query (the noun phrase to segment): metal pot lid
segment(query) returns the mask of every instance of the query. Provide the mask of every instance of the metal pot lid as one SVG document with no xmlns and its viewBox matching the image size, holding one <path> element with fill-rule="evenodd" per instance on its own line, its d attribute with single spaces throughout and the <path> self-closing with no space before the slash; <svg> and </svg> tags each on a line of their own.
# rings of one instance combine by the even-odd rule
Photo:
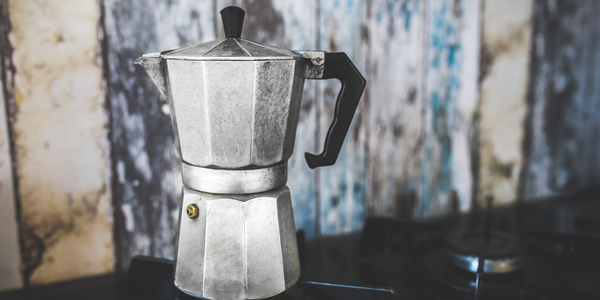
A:
<svg viewBox="0 0 600 300">
<path fill-rule="evenodd" d="M 262 44 L 241 38 L 226 38 L 188 47 L 162 53 L 161 57 L 167 59 L 194 60 L 278 60 L 295 59 L 302 56 L 290 50 Z"/>
<path fill-rule="evenodd" d="M 241 60 L 245 61 L 250 60 L 283 60 L 296 59 L 301 57 L 301 55 L 290 50 L 262 44 L 241 38 L 241 34 L 245 12 L 240 7 L 230 6 L 221 10 L 225 34 L 226 38 L 170 51 L 162 52 L 160 56 L 166 59 L 193 60 Z"/>
</svg>

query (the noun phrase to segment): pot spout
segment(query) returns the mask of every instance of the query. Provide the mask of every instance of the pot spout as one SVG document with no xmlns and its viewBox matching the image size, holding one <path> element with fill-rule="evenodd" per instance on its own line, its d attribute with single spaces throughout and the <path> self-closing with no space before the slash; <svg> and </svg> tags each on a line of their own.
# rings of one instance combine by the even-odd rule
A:
<svg viewBox="0 0 600 300">
<path fill-rule="evenodd" d="M 141 65 L 146 71 L 158 89 L 163 100 L 167 101 L 168 97 L 166 96 L 168 95 L 165 74 L 164 69 L 164 65 L 160 56 L 160 52 L 152 53 L 146 54 L 139 58 L 135 60 L 134 64 Z"/>
</svg>

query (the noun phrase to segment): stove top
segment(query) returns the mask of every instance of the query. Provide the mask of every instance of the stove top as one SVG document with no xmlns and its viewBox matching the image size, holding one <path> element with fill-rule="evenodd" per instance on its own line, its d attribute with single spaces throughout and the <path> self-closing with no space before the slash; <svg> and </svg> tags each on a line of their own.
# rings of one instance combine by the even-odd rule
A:
<svg viewBox="0 0 600 300">
<path fill-rule="evenodd" d="M 395 289 L 402 299 L 524 299 L 600 299 L 600 266 L 596 257 L 600 251 L 600 201 L 599 193 L 592 192 L 544 202 L 505 207 L 494 207 L 464 215 L 459 215 L 435 222 L 412 222 L 389 219 L 374 218 L 368 219 L 361 237 L 361 273 L 362 283 L 383 285 Z"/>
<path fill-rule="evenodd" d="M 600 190 L 557 199 L 482 210 L 473 213 L 424 222 L 402 220 L 391 218 L 367 218 L 362 232 L 347 235 L 325 237 L 306 241 L 300 231 L 298 237 L 302 274 L 300 281 L 295 287 L 274 298 L 279 300 L 396 299 L 408 300 L 515 299 L 600 299 L 600 260 L 596 259 L 600 252 Z M 137 256 L 132 261 L 128 275 L 120 273 L 0 294 L 0 299 L 114 299 L 127 300 L 131 299 L 180 300 L 193 298 L 182 293 L 173 285 L 171 261 Z"/>
</svg>

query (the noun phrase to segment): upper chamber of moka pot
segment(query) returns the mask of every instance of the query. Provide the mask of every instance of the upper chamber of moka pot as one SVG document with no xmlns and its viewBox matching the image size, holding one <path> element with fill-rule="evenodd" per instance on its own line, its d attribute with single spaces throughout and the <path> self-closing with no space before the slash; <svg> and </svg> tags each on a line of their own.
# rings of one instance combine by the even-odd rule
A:
<svg viewBox="0 0 600 300">
<path fill-rule="evenodd" d="M 241 38 L 244 11 L 236 7 L 228 7 L 221 11 L 226 38 L 175 50 L 146 54 L 134 62 L 144 67 L 169 105 L 178 148 L 183 162 L 182 167 L 183 182 L 189 188 L 210 193 L 231 194 L 256 193 L 276 189 L 287 182 L 287 162 L 293 151 L 302 95 L 304 80 L 336 78 L 343 83 L 336 104 L 335 116 L 326 139 L 323 152 L 317 155 L 306 153 L 307 164 L 312 168 L 334 164 L 336 160 L 365 85 L 364 78 L 344 53 L 328 53 L 321 51 L 293 51 L 258 43 Z"/>
<path fill-rule="evenodd" d="M 276 166 L 286 162 L 292 155 L 306 69 L 311 60 L 293 51 L 257 43 L 240 37 L 243 11 L 233 10 L 224 15 L 226 38 L 180 49 L 145 55 L 136 62 L 147 69 L 163 96 L 169 103 L 175 132 L 184 165 L 214 169 L 258 169 Z M 154 76 L 152 68 L 156 69 Z"/>
</svg>

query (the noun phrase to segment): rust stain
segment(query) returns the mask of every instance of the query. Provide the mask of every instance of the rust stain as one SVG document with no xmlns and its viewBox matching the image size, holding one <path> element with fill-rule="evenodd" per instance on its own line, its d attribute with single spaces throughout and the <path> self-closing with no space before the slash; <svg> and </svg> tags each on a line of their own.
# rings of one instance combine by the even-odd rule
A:
<svg viewBox="0 0 600 300">
<path fill-rule="evenodd" d="M 15 87 L 14 89 L 15 105 L 17 112 L 19 111 L 19 108 L 24 99 L 22 98 L 24 98 L 21 92 L 18 88 Z"/>
<path fill-rule="evenodd" d="M 525 162 L 523 151 L 523 141 L 525 133 L 525 120 L 527 109 L 527 96 L 531 32 L 532 1 L 518 1 L 514 0 L 501 2 L 487 0 L 484 5 L 483 24 L 483 32 L 480 62 L 480 104 L 478 114 L 479 165 L 476 197 L 477 201 L 483 201 L 488 197 L 493 198 L 496 204 L 512 202 L 517 199 L 519 174 Z M 515 7 L 519 7 L 518 13 L 515 12 Z M 484 202 L 479 205 L 485 206 Z"/>
<path fill-rule="evenodd" d="M 113 268 L 112 221 L 110 200 L 108 148 L 101 67 L 97 63 L 99 3 L 95 1 L 71 1 L 64 4 L 47 0 L 10 1 L 11 41 L 13 48 L 14 101 L 16 109 L 13 116 L 13 131 L 21 224 L 23 269 L 26 284 L 33 285 L 110 272 Z M 46 32 L 58 32 L 55 36 Z"/>
</svg>

